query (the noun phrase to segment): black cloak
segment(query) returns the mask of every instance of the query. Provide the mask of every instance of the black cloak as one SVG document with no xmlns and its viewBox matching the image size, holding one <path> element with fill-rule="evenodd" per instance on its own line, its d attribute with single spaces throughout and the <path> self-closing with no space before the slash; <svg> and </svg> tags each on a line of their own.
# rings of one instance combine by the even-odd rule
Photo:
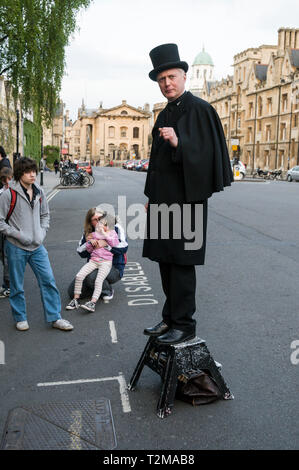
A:
<svg viewBox="0 0 299 470">
<path fill-rule="evenodd" d="M 209 103 L 186 92 L 183 96 L 179 117 L 174 127 L 179 140 L 177 150 L 172 147 L 160 137 L 158 129 L 167 125 L 167 106 L 159 115 L 152 132 L 153 138 L 151 155 L 144 192 L 149 199 L 149 207 L 147 213 L 147 226 L 143 249 L 143 256 L 155 261 L 191 265 L 204 264 L 206 239 L 207 215 L 207 200 L 214 192 L 218 192 L 231 185 L 233 179 L 230 161 L 221 122 L 215 110 Z M 197 204 L 203 204 L 203 243 L 201 249 L 191 250 L 185 250 L 185 242 L 193 242 L 183 236 L 179 239 L 164 239 L 159 235 L 157 239 L 150 238 L 150 225 L 151 205 L 164 203 L 169 206 L 174 203 L 179 204 L 182 209 L 185 204 L 189 204 L 191 208 L 191 230 L 195 231 L 195 212 Z M 173 221 L 170 215 L 170 235 L 172 232 Z M 183 220 L 181 220 L 182 234 L 183 232 Z"/>
</svg>

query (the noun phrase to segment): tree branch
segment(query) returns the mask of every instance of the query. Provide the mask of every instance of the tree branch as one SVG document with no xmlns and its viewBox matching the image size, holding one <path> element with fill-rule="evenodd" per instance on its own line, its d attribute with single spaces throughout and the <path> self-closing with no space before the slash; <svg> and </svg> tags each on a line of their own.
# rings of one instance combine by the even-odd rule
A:
<svg viewBox="0 0 299 470">
<path fill-rule="evenodd" d="M 10 65 L 1 71 L 0 72 L 0 77 L 2 75 L 8 70 L 12 67 L 12 64 Z"/>
<path fill-rule="evenodd" d="M 0 38 L 0 42 L 1 42 L 5 41 L 8 37 L 8 35 L 6 35 Z"/>
</svg>

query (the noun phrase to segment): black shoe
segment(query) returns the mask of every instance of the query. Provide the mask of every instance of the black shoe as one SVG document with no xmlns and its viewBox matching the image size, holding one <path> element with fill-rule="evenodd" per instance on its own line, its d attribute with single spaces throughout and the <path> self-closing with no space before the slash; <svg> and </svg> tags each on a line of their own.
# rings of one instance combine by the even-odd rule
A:
<svg viewBox="0 0 299 470">
<path fill-rule="evenodd" d="M 144 333 L 145 335 L 154 336 L 159 336 L 165 333 L 169 330 L 170 327 L 163 321 L 160 322 L 160 323 L 153 327 L 148 328 L 144 329 Z"/>
<path fill-rule="evenodd" d="M 195 336 L 195 331 L 194 333 L 186 332 L 179 330 L 174 329 L 170 328 L 168 332 L 160 336 L 156 339 L 156 342 L 163 344 L 175 344 L 187 341 L 193 339 Z"/>
</svg>

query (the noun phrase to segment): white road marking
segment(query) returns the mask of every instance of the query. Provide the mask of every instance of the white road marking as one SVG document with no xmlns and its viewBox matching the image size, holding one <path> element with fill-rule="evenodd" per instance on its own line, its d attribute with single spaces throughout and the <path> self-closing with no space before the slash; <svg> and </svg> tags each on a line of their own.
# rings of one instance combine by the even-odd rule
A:
<svg viewBox="0 0 299 470">
<path fill-rule="evenodd" d="M 131 412 L 131 410 L 129 398 L 127 390 L 127 385 L 124 377 L 122 373 L 119 373 L 118 381 L 119 383 L 121 398 L 123 410 L 126 413 Z"/>
<path fill-rule="evenodd" d="M 47 200 L 48 202 L 58 194 L 58 192 L 61 192 L 59 191 L 61 190 L 57 189 L 52 192 L 50 194 L 47 198 Z"/>
<path fill-rule="evenodd" d="M 40 387 L 67 385 L 77 384 L 90 383 L 102 382 L 116 380 L 118 381 L 123 411 L 125 413 L 131 412 L 131 410 L 128 393 L 127 392 L 127 387 L 124 375 L 120 371 L 119 376 L 109 377 L 90 379 L 83 379 L 68 381 L 48 382 L 42 383 L 38 383 L 37 386 Z"/>
<path fill-rule="evenodd" d="M 117 334 L 116 330 L 115 323 L 114 321 L 109 321 L 110 330 L 112 343 L 116 343 L 118 342 L 117 338 Z"/>
</svg>

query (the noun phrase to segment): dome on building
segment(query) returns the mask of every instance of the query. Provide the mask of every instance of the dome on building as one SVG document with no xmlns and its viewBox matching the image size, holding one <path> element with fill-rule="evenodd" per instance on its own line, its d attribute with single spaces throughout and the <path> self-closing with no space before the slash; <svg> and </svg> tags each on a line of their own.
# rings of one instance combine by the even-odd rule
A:
<svg viewBox="0 0 299 470">
<path fill-rule="evenodd" d="M 210 55 L 206 52 L 205 53 L 204 46 L 202 50 L 198 55 L 197 55 L 193 63 L 193 65 L 209 65 L 214 66 L 213 61 Z"/>
</svg>

